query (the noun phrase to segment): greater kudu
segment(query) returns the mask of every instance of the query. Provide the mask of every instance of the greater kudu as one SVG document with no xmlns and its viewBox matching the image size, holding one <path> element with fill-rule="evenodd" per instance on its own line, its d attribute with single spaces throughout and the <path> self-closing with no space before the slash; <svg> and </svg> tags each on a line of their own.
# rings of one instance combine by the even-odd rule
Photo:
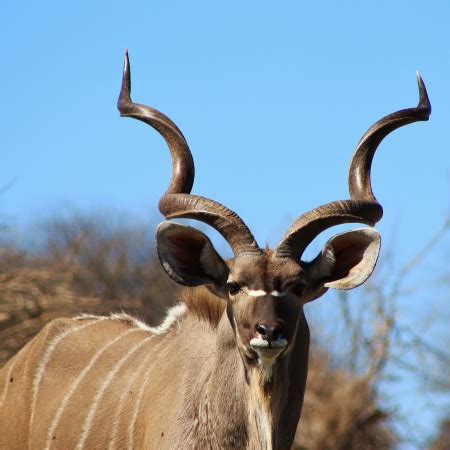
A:
<svg viewBox="0 0 450 450">
<path fill-rule="evenodd" d="M 418 77 L 420 100 L 417 107 L 396 112 L 381 119 L 366 132 L 358 144 L 350 166 L 349 179 L 350 199 L 328 203 L 304 214 L 297 219 L 274 250 L 260 248 L 248 228 L 237 214 L 215 201 L 190 194 L 194 177 L 194 166 L 190 150 L 182 133 L 170 119 L 156 110 L 131 102 L 129 61 L 126 55 L 122 85 L 118 105 L 121 115 L 141 120 L 156 129 L 166 141 L 172 155 L 173 171 L 170 186 L 159 202 L 159 209 L 167 219 L 188 218 L 203 221 L 219 231 L 232 248 L 235 257 L 226 261 L 220 257 L 205 234 L 193 228 L 165 221 L 157 229 L 157 247 L 161 264 L 172 279 L 187 287 L 183 302 L 169 311 L 166 321 L 159 328 L 152 328 L 126 315 L 103 317 L 87 316 L 52 322 L 2 369 L 0 395 L 0 448 L 120 449 L 124 448 L 169 449 L 193 448 L 250 449 L 290 449 L 302 407 L 308 363 L 309 332 L 303 311 L 304 304 L 321 296 L 330 288 L 351 289 L 363 283 L 374 270 L 380 247 L 380 236 L 373 227 L 382 217 L 382 208 L 372 193 L 370 177 L 372 158 L 382 139 L 392 131 L 407 124 L 428 119 L 431 109 L 423 81 Z M 301 257 L 308 244 L 325 229 L 342 223 L 362 223 L 370 226 L 334 236 L 312 262 L 303 262 Z"/>
</svg>

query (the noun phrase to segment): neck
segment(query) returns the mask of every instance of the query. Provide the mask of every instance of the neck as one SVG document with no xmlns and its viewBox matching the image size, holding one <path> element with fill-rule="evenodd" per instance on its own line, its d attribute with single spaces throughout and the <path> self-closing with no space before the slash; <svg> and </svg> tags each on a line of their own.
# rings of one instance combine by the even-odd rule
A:
<svg viewBox="0 0 450 450">
<path fill-rule="evenodd" d="M 289 449 L 292 445 L 302 406 L 306 379 L 309 342 L 309 330 L 303 312 L 299 321 L 295 340 L 290 352 L 275 362 L 269 377 L 266 369 L 256 362 L 248 362 L 238 351 L 234 334 L 225 312 L 218 326 L 214 365 L 206 394 L 210 413 L 217 412 L 219 418 L 228 417 L 227 424 L 223 420 L 211 421 L 217 424 L 215 430 L 210 430 L 221 442 L 228 443 L 228 448 Z"/>
</svg>

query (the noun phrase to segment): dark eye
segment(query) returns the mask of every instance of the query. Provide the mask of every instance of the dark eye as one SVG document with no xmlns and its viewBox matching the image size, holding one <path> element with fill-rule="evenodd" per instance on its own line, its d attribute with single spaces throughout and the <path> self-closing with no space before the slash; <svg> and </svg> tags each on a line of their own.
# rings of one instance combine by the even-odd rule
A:
<svg viewBox="0 0 450 450">
<path fill-rule="evenodd" d="M 294 284 L 293 284 L 290 289 L 292 293 L 298 296 L 300 296 L 303 294 L 306 287 L 306 284 L 302 282 L 298 282 Z"/>
<path fill-rule="evenodd" d="M 241 291 L 241 287 L 238 283 L 234 282 L 229 282 L 231 283 L 227 283 L 227 286 L 229 294 L 233 296 L 240 292 Z"/>
</svg>

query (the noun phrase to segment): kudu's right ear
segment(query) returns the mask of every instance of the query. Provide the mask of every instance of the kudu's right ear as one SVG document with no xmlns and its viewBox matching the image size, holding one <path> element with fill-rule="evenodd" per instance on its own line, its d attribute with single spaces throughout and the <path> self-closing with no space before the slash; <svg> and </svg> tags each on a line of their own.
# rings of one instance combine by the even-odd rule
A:
<svg viewBox="0 0 450 450">
<path fill-rule="evenodd" d="M 214 248 L 210 240 L 205 234 L 194 228 L 170 222 L 163 222 L 158 227 L 156 235 L 158 256 L 163 267 L 167 274 L 175 281 L 180 284 L 191 287 L 208 284 L 212 284 L 218 287 L 223 286 L 226 282 L 229 270 L 227 265 Z"/>
</svg>

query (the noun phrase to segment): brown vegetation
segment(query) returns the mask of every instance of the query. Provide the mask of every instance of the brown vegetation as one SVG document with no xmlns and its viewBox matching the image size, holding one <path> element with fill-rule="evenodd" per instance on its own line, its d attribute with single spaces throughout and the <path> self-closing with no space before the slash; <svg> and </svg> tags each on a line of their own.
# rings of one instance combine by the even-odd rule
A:
<svg viewBox="0 0 450 450">
<path fill-rule="evenodd" d="M 139 227 L 111 226 L 111 221 L 97 217 L 73 217 L 66 220 L 57 220 L 45 224 L 43 241 L 34 252 L 25 252 L 12 248 L 3 249 L 0 254 L 0 367 L 48 322 L 56 317 L 73 316 L 82 313 L 107 314 L 111 312 L 125 311 L 153 325 L 159 322 L 165 310 L 175 302 L 178 286 L 164 275 L 156 259 L 151 242 L 144 229 Z"/>
<path fill-rule="evenodd" d="M 444 420 L 441 424 L 439 434 L 435 440 L 431 445 L 429 450 L 450 450 L 450 420 Z"/>
<path fill-rule="evenodd" d="M 298 428 L 294 446 L 295 449 L 347 450 L 386 450 L 394 448 L 396 439 L 389 426 L 389 414 L 381 408 L 375 391 L 368 380 L 354 375 L 341 369 L 333 368 L 328 356 L 324 353 L 320 353 L 317 348 L 313 348 L 310 363 L 306 392 L 301 421 L 301 427 Z"/>
</svg>

